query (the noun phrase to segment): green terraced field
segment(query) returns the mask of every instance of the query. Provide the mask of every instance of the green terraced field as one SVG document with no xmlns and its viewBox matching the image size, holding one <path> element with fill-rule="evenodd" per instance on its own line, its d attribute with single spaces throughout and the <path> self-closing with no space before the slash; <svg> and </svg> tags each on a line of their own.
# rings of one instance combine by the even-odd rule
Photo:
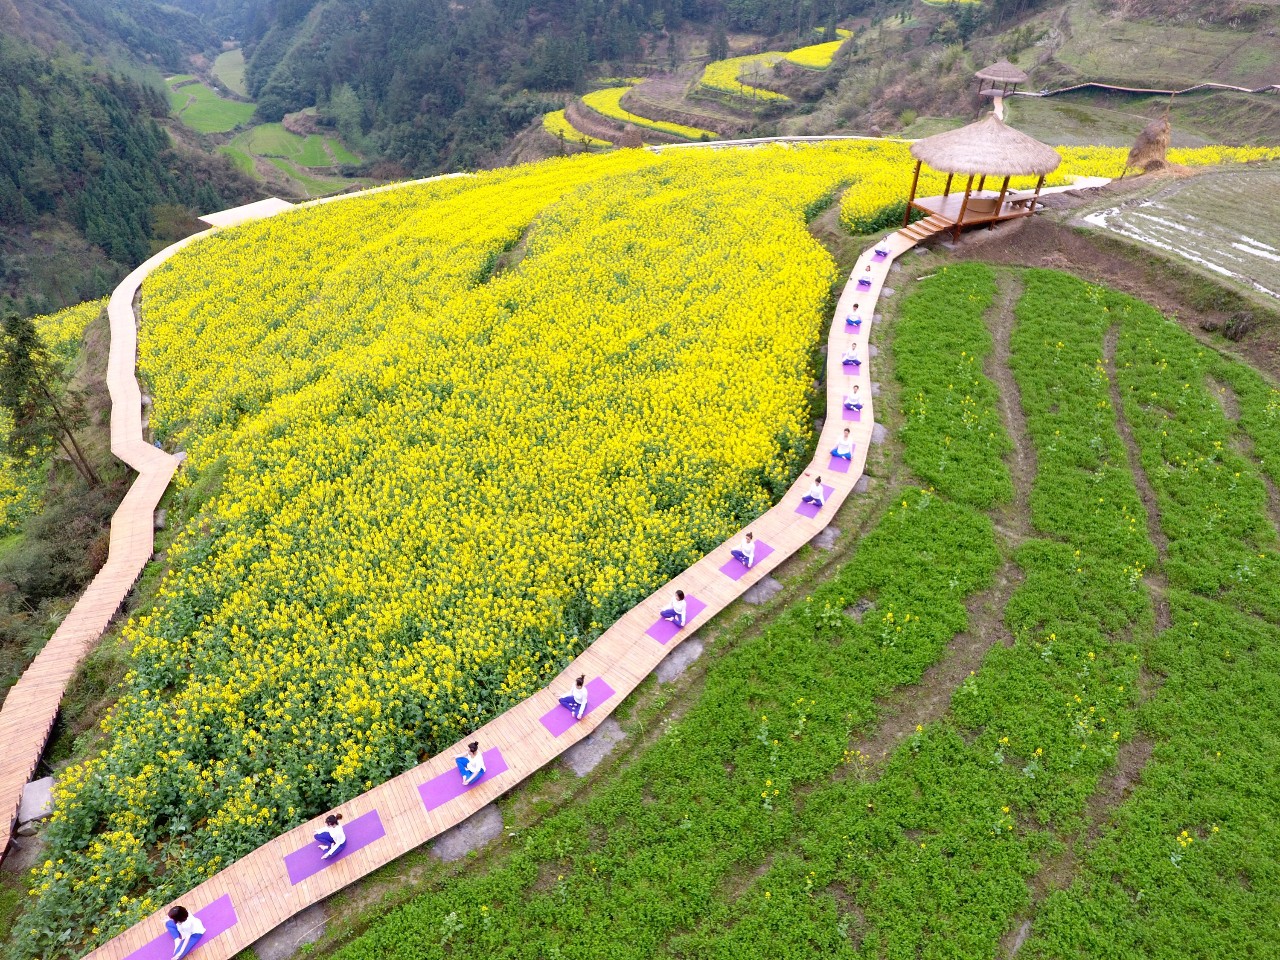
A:
<svg viewBox="0 0 1280 960">
<path fill-rule="evenodd" d="M 201 82 L 187 83 L 179 87 L 174 84 L 190 78 L 175 77 L 169 80 L 169 97 L 172 113 L 186 125 L 200 133 L 221 133 L 228 132 L 248 122 L 254 114 L 255 105 L 222 98 L 216 91 Z"/>
</svg>

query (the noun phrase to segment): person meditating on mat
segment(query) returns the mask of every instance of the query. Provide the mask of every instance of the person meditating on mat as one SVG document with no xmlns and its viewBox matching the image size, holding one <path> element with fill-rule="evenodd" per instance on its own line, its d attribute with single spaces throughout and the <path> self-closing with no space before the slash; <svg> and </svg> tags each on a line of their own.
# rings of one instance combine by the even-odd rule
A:
<svg viewBox="0 0 1280 960">
<path fill-rule="evenodd" d="M 168 911 L 168 919 L 165 925 L 167 930 L 174 941 L 174 949 L 171 960 L 178 960 L 189 955 L 201 939 L 205 932 L 205 927 L 199 919 L 189 914 L 186 908 L 180 905 L 176 905 Z"/>
<path fill-rule="evenodd" d="M 860 411 L 863 405 L 860 401 L 859 390 L 859 386 L 855 383 L 849 383 L 844 394 L 843 403 L 844 408 L 850 410 Z"/>
<path fill-rule="evenodd" d="M 473 741 L 468 746 L 468 754 L 464 756 L 455 758 L 455 762 L 462 777 L 463 784 L 469 786 L 481 777 L 485 772 L 484 760 L 479 748 L 479 741 Z"/>
<path fill-rule="evenodd" d="M 686 612 L 686 603 L 684 591 L 677 589 L 674 594 L 670 607 L 664 609 L 659 613 L 662 619 L 674 622 L 677 626 L 682 628 L 685 624 Z"/>
<path fill-rule="evenodd" d="M 755 547 L 753 535 L 750 531 L 747 531 L 738 548 L 731 550 L 731 555 L 741 563 L 749 570 L 752 566 L 754 562 Z"/>
<path fill-rule="evenodd" d="M 860 362 L 856 355 L 856 343 L 851 339 L 841 358 L 842 365 L 847 366 L 859 366 Z"/>
<path fill-rule="evenodd" d="M 831 452 L 834 457 L 848 461 L 852 461 L 853 444 L 850 438 L 850 430 L 845 427 L 842 437 L 835 448 Z"/>
<path fill-rule="evenodd" d="M 585 675 L 581 675 L 576 679 L 574 688 L 570 692 L 559 698 L 559 703 L 573 714 L 576 720 L 580 720 L 585 715 L 588 699 L 588 693 L 585 683 Z"/>
<path fill-rule="evenodd" d="M 846 319 L 846 325 L 853 328 L 859 327 L 862 321 L 858 312 L 860 308 L 860 304 L 855 303 L 849 315 Z"/>
<path fill-rule="evenodd" d="M 825 495 L 820 475 L 815 478 L 815 480 L 808 493 L 802 498 L 803 502 L 816 505 L 820 508 L 825 505 Z"/>
<path fill-rule="evenodd" d="M 314 839 L 318 841 L 322 854 L 322 859 L 329 859 L 339 853 L 346 843 L 345 833 L 339 822 L 342 818 L 342 814 L 329 814 L 325 820 L 325 829 L 314 834 Z"/>
</svg>

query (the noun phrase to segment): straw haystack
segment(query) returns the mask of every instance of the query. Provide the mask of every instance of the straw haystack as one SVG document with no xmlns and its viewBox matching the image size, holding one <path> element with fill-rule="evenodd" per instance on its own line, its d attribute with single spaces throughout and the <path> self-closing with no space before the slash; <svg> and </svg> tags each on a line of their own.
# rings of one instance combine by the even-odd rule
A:
<svg viewBox="0 0 1280 960">
<path fill-rule="evenodd" d="M 910 148 L 911 155 L 935 170 L 948 173 L 994 176 L 1046 175 L 1058 167 L 1062 159 L 1054 149 L 1006 125 L 994 115 L 990 115 L 965 127 L 933 136 L 916 142 Z"/>
<path fill-rule="evenodd" d="M 642 137 L 637 127 L 633 124 L 627 124 L 622 133 L 616 140 L 616 146 L 623 148 L 640 148 L 643 144 Z"/>
<path fill-rule="evenodd" d="M 1161 168 L 1167 165 L 1166 155 L 1170 144 L 1171 132 L 1167 110 L 1164 116 L 1148 124 L 1138 136 L 1128 155 L 1126 170 L 1131 169 L 1140 170 L 1145 173 L 1155 168 Z"/>
</svg>

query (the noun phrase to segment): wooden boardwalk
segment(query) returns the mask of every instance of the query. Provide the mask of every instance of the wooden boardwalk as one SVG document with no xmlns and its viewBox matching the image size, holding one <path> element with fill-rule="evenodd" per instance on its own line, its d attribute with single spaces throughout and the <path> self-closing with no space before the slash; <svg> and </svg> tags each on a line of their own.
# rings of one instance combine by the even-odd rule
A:
<svg viewBox="0 0 1280 960">
<path fill-rule="evenodd" d="M 324 815 L 271 840 L 176 899 L 200 917 L 208 930 L 194 955 L 202 960 L 230 958 L 298 912 L 467 819 L 593 731 L 672 649 L 778 566 L 827 525 L 863 473 L 874 422 L 867 340 L 876 302 L 892 261 L 918 241 L 898 232 L 862 255 L 840 299 L 828 339 L 827 366 L 828 414 L 813 463 L 775 507 L 748 526 L 757 543 L 756 562 L 749 571 L 729 555 L 741 532 L 631 609 L 567 667 L 553 683 L 465 738 L 479 740 L 486 755 L 487 773 L 468 789 L 463 789 L 453 758 L 464 750 L 461 744 L 340 806 L 349 839 L 345 851 L 331 862 L 320 862 L 313 837 Z M 169 904 L 88 955 L 89 960 L 165 960 L 173 946 L 163 927 Z M 594 690 L 586 717 L 573 724 L 557 700 L 578 674 L 586 674 Z M 684 590 L 689 602 L 687 626 L 678 631 L 658 617 L 677 587 Z M 828 491 L 825 505 L 812 516 L 804 514 L 801 500 L 818 474 Z M 855 446 L 851 463 L 836 463 L 830 454 L 847 426 Z M 842 407 L 845 388 L 851 381 L 859 385 L 863 408 L 856 419 Z M 861 365 L 843 366 L 842 356 L 852 341 Z M 856 302 L 861 325 L 846 323 Z M 144 540 L 150 547 L 150 518 L 148 514 Z"/>
<path fill-rule="evenodd" d="M 0 742 L 5 745 L 4 763 L 0 767 L 0 859 L 9 846 L 23 791 L 42 755 L 65 690 L 82 658 L 95 646 L 153 554 L 155 509 L 181 460 L 147 443 L 143 438 L 141 393 L 135 375 L 137 336 L 133 299 L 143 279 L 162 261 L 203 234 L 198 234 L 157 254 L 130 274 L 114 291 L 108 307 L 111 335 L 107 379 L 111 402 L 111 452 L 139 474 L 111 520 L 109 558 L 55 632 L 9 692 L 0 710 Z"/>
</svg>

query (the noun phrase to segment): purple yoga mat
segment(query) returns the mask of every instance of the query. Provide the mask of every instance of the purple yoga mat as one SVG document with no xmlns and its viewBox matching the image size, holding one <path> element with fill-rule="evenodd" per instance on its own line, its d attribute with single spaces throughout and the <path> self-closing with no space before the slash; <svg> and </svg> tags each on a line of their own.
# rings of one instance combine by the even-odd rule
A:
<svg viewBox="0 0 1280 960">
<path fill-rule="evenodd" d="M 864 288 L 871 288 L 872 282 L 870 278 L 864 276 L 859 278 L 858 282 L 858 286 Z"/>
<path fill-rule="evenodd" d="M 814 504 L 801 502 L 794 512 L 809 518 L 816 518 L 821 508 Z M 825 501 L 829 501 L 834 492 L 834 488 L 825 484 L 823 485 L 824 497 L 824 507 Z"/>
<path fill-rule="evenodd" d="M 719 570 L 734 581 L 740 580 L 749 570 L 736 558 L 731 557 Z M 756 540 L 753 568 L 774 552 L 772 547 L 760 540 Z"/>
<path fill-rule="evenodd" d="M 558 703 L 557 706 L 540 718 L 542 725 L 554 736 L 558 737 L 579 722 L 568 709 Z M 589 698 L 584 716 L 592 713 L 595 709 L 614 695 L 615 691 L 603 678 L 597 677 L 585 683 Z"/>
<path fill-rule="evenodd" d="M 687 630 L 696 617 L 707 607 L 705 603 L 690 595 L 686 595 L 686 609 L 685 628 L 679 628 L 674 622 L 660 619 L 646 631 L 647 635 L 664 645 L 677 635 L 682 629 Z"/>
<path fill-rule="evenodd" d="M 831 455 L 828 470 L 832 472 L 845 474 L 849 472 L 851 468 L 851 461 L 847 461 L 834 455 Z"/>
<path fill-rule="evenodd" d="M 498 747 L 483 752 L 486 769 L 485 774 L 469 785 L 463 785 L 459 771 L 455 767 L 420 785 L 419 789 L 422 800 L 428 811 L 434 810 L 478 785 L 485 783 L 509 769 Z"/>
<path fill-rule="evenodd" d="M 211 940 L 236 924 L 238 920 L 229 893 L 202 909 L 195 911 L 195 916 L 202 922 L 206 929 L 199 943 L 197 943 L 191 955 L 198 956 L 202 947 Z M 174 947 L 173 938 L 165 932 L 146 945 L 127 956 L 125 960 L 168 960 L 173 955 Z"/>
<path fill-rule="evenodd" d="M 878 261 L 882 261 L 888 257 L 888 251 L 876 250 L 873 255 L 873 258 Z"/>
<path fill-rule="evenodd" d="M 353 820 L 344 827 L 346 842 L 341 851 L 327 860 L 322 859 L 322 854 L 317 841 L 312 841 L 306 846 L 284 857 L 291 884 L 296 884 L 319 872 L 332 863 L 336 863 L 356 851 L 385 836 L 386 832 L 377 810 L 373 810 Z M 315 832 L 327 829 L 321 824 Z"/>
<path fill-rule="evenodd" d="M 860 422 L 861 416 L 861 410 L 851 410 L 842 406 L 842 419 L 846 422 Z"/>
</svg>

